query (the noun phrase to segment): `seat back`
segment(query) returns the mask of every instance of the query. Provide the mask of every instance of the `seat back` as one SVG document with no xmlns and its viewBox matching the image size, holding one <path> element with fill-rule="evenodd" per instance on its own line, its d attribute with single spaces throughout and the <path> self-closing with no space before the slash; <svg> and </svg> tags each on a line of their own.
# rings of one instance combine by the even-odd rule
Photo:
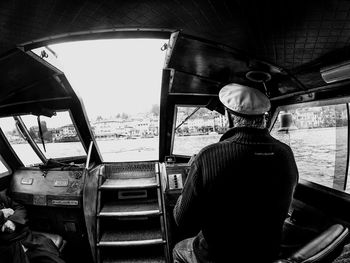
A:
<svg viewBox="0 0 350 263">
<path fill-rule="evenodd" d="M 273 263 L 301 263 L 320 262 L 330 256 L 332 252 L 334 252 L 341 248 L 344 244 L 349 233 L 348 228 L 340 224 L 334 224 L 327 229 L 300 249 L 293 253 L 292 255 L 285 259 L 279 259 Z"/>
</svg>

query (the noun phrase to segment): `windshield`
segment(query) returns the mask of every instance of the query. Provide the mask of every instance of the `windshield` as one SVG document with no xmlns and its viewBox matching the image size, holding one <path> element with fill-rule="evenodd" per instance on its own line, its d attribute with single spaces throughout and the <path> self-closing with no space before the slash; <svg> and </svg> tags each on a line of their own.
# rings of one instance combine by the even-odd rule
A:
<svg viewBox="0 0 350 263">
<path fill-rule="evenodd" d="M 160 49 L 168 40 L 162 39 L 120 39 L 116 40 L 104 40 L 84 41 L 52 45 L 43 58 L 49 62 L 51 56 L 55 56 L 55 65 L 63 71 L 76 93 L 82 97 L 97 144 L 104 161 L 111 162 L 157 160 L 159 148 L 159 114 L 161 79 L 165 56 L 165 52 Z M 33 51 L 41 57 L 42 48 Z"/>
<path fill-rule="evenodd" d="M 39 129 L 37 116 L 31 115 L 23 115 L 19 116 L 23 122 L 26 129 L 34 144 L 36 144 L 43 155 L 45 159 L 54 158 L 63 158 L 81 156 L 86 156 L 86 152 L 84 149 L 68 111 L 60 112 L 50 118 L 42 116 L 40 116 L 40 120 L 42 133 L 42 138 L 41 138 Z M 39 157 L 35 152 L 26 137 L 24 133 L 17 125 L 14 117 L 7 117 L 5 118 L 0 118 L 0 126 L 4 133 L 7 139 L 19 158 L 25 166 L 30 166 L 42 163 Z M 43 140 L 45 145 L 45 150 L 43 146 Z"/>
<path fill-rule="evenodd" d="M 181 155 L 190 156 L 196 154 L 204 147 L 210 144 L 218 142 L 223 133 L 225 132 L 227 120 L 225 116 L 203 107 L 177 107 L 176 125 L 175 129 L 176 129 L 174 137 L 173 149 L 172 153 L 176 155 Z"/>
<path fill-rule="evenodd" d="M 80 156 L 86 156 L 86 153 L 84 149 L 68 111 L 58 112 L 50 118 L 44 116 L 40 116 L 40 122 L 42 133 L 42 137 L 41 137 L 38 123 L 37 116 L 29 115 L 25 115 L 21 117 L 24 123 L 28 130 L 30 135 L 38 145 L 41 151 L 47 159 L 52 158 L 62 158 Z M 42 141 L 42 140 L 44 141 L 44 146 Z"/>
<path fill-rule="evenodd" d="M 0 127 L 4 133 L 8 141 L 15 152 L 19 158 L 25 166 L 30 166 L 42 163 L 42 162 L 38 156 L 28 142 L 22 135 L 17 127 L 15 119 L 12 117 L 5 117 L 0 119 Z"/>
</svg>

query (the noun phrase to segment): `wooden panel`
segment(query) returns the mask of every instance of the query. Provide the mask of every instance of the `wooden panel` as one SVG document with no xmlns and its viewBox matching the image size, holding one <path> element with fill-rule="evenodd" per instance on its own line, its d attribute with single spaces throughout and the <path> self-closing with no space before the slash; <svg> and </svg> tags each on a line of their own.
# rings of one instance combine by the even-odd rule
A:
<svg viewBox="0 0 350 263">
<path fill-rule="evenodd" d="M 177 71 L 173 71 L 171 75 L 170 89 L 169 91 L 170 95 L 175 94 L 186 94 L 207 95 L 217 95 L 222 85 L 220 82 L 214 81 L 189 74 Z"/>
<path fill-rule="evenodd" d="M 1 73 L 0 84 L 0 98 L 6 97 L 8 94 L 15 93 L 18 89 L 29 86 L 34 83 L 47 78 L 58 73 L 53 70 L 47 67 L 22 51 L 18 49 L 9 55 L 5 57 L 0 59 L 0 69 Z"/>
<path fill-rule="evenodd" d="M 249 70 L 248 63 L 248 57 L 241 55 L 233 49 L 226 48 L 215 43 L 207 42 L 181 34 L 178 36 L 170 58 L 166 66 L 166 67 L 175 69 L 184 72 L 222 82 L 227 82 L 231 80 L 236 73 L 240 72 L 246 72 Z"/>
<path fill-rule="evenodd" d="M 32 53 L 25 53 L 18 49 L 0 60 L 0 70 L 2 73 L 0 81 L 0 106 L 19 103 L 43 99 L 47 99 L 61 97 L 65 97 L 69 95 L 53 77 L 63 73 L 55 69 L 46 62 L 40 62 L 38 57 Z"/>
<path fill-rule="evenodd" d="M 62 88 L 58 82 L 53 77 L 49 76 L 49 77 L 45 76 L 45 78 L 37 82 L 30 86 L 24 86 L 18 89 L 14 92 L 6 95 L 0 98 L 0 105 L 3 106 L 8 104 L 23 103 L 40 100 L 44 100 L 63 97 L 67 96 L 67 94 Z M 46 92 L 49 90 L 51 92 Z"/>
<path fill-rule="evenodd" d="M 169 45 L 169 50 L 165 66 L 173 70 L 171 79 L 169 93 L 186 94 L 217 95 L 221 87 L 228 83 L 233 82 L 257 88 L 271 97 L 279 96 L 283 94 L 296 92 L 304 89 L 302 85 L 286 71 L 272 64 L 247 55 L 232 48 L 220 44 L 178 33 L 174 33 Z M 268 73 L 271 78 L 267 81 L 265 86 L 257 79 L 247 78 L 247 72 L 255 71 Z M 266 86 L 267 92 L 265 91 Z"/>
<path fill-rule="evenodd" d="M 96 224 L 97 204 L 98 182 L 100 174 L 100 167 L 97 167 L 89 173 L 88 170 L 85 170 L 85 181 L 83 193 L 83 202 L 85 222 L 89 241 L 92 255 L 95 263 L 96 261 Z"/>
</svg>

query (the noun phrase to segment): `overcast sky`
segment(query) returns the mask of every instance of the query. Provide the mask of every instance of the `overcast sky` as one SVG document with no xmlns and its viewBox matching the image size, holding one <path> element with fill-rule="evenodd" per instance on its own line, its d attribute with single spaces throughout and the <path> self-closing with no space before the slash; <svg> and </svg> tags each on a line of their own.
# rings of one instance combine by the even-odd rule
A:
<svg viewBox="0 0 350 263">
<path fill-rule="evenodd" d="M 160 49 L 167 40 L 143 39 L 122 39 L 120 40 L 101 40 L 74 42 L 53 45 L 49 47 L 55 51 L 58 57 L 57 59 L 74 90 L 82 97 L 90 119 L 94 119 L 100 115 L 106 117 L 112 116 L 124 112 L 131 114 L 147 111 L 151 109 L 152 104 L 159 104 L 160 96 L 161 79 L 162 69 L 164 65 L 165 52 Z"/>
</svg>

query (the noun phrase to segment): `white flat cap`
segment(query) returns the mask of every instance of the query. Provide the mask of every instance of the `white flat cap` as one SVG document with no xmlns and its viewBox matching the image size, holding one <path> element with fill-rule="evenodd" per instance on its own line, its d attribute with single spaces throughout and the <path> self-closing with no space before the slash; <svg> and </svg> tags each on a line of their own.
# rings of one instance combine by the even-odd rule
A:
<svg viewBox="0 0 350 263">
<path fill-rule="evenodd" d="M 234 83 L 232 83 L 225 86 L 220 90 L 219 94 L 219 98 L 223 105 L 235 113 L 246 115 L 261 115 L 266 113 L 270 109 L 271 105 L 269 99 L 261 92 L 257 89 Z"/>
</svg>

